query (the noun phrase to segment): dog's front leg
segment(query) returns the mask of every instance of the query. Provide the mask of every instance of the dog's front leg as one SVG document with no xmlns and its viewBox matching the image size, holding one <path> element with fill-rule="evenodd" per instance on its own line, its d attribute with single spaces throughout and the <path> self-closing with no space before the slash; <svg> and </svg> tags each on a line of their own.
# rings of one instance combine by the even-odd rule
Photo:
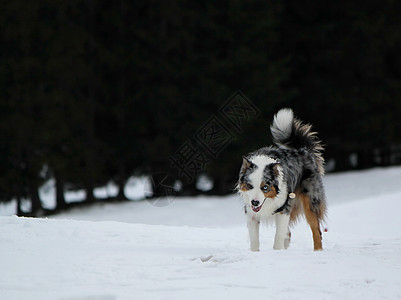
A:
<svg viewBox="0 0 401 300">
<path fill-rule="evenodd" d="M 274 244 L 273 249 L 278 250 L 287 249 L 289 245 L 290 241 L 289 222 L 290 218 L 290 214 L 281 213 L 277 213 L 275 217 L 276 228 L 276 232 Z"/>
<path fill-rule="evenodd" d="M 247 225 L 249 233 L 250 243 L 250 250 L 253 251 L 259 251 L 259 245 L 260 247 L 259 238 L 259 234 L 260 220 L 250 213 L 248 213 L 247 216 Z"/>
</svg>

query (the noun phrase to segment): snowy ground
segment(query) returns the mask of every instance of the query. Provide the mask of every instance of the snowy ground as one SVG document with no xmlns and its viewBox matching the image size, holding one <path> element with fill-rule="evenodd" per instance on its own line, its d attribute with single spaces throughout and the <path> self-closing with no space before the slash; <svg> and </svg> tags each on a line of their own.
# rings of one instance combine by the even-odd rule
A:
<svg viewBox="0 0 401 300">
<path fill-rule="evenodd" d="M 401 219 L 398 214 L 401 209 L 401 167 L 330 175 L 325 178 L 329 207 L 327 223 L 328 232 L 323 234 L 324 252 L 313 252 L 311 232 L 304 221 L 292 229 L 292 241 L 288 251 L 272 251 L 274 228 L 261 228 L 261 252 L 249 252 L 247 234 L 240 200 L 235 195 L 221 198 L 207 197 L 176 199 L 168 206 L 156 207 L 145 201 L 120 204 L 107 204 L 84 210 L 76 210 L 48 219 L 34 219 L 0 216 L 0 299 L 94 299 L 98 300 L 129 299 L 239 299 L 254 297 L 258 299 L 401 299 Z M 0 215 L 5 215 L 9 207 L 0 206 Z"/>
</svg>

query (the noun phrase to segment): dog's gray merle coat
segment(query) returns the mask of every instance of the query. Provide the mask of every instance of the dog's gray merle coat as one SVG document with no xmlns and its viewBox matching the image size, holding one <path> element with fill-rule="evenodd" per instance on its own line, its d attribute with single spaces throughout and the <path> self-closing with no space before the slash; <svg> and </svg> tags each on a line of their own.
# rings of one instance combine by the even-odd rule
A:
<svg viewBox="0 0 401 300">
<path fill-rule="evenodd" d="M 315 133 L 311 131 L 311 125 L 305 124 L 293 117 L 292 110 L 286 109 L 282 109 L 275 117 L 271 127 L 271 131 L 275 145 L 259 149 L 244 156 L 237 186 L 237 190 L 241 193 L 241 186 L 244 192 L 253 187 L 249 177 L 259 168 L 252 160 L 256 157 L 265 157 L 275 162 L 262 166 L 264 167 L 262 180 L 271 187 L 274 187 L 277 193 L 284 192 L 287 197 L 285 203 L 272 214 L 279 213 L 291 215 L 291 222 L 295 221 L 303 207 L 306 218 L 311 226 L 314 237 L 315 246 L 315 250 L 321 249 L 321 245 L 316 240 L 322 235 L 319 228 L 319 222 L 325 217 L 326 211 L 326 203 L 322 177 L 324 174 L 324 160 L 321 154 L 323 148 Z M 281 168 L 282 179 L 285 183 L 284 187 L 287 191 L 280 191 L 278 166 L 282 167 Z M 295 198 L 289 197 L 290 193 L 295 193 Z"/>
</svg>

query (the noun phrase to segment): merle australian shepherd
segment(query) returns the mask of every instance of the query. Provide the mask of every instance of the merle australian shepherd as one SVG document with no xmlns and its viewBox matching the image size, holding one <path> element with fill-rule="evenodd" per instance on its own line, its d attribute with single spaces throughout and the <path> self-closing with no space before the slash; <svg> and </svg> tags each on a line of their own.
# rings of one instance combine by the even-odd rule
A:
<svg viewBox="0 0 401 300">
<path fill-rule="evenodd" d="M 305 124 L 295 118 L 291 109 L 281 109 L 275 116 L 270 128 L 275 145 L 259 149 L 243 157 L 243 162 L 239 175 L 239 180 L 236 188 L 244 202 L 250 241 L 250 250 L 259 252 L 259 222 L 274 219 L 276 226 L 276 231 L 273 249 L 286 249 L 289 245 L 291 235 L 289 228 L 298 218 L 303 213 L 310 226 L 313 236 L 314 250 L 322 250 L 322 241 L 320 225 L 326 213 L 326 204 L 322 178 L 324 174 L 324 160 L 321 154 L 323 148 L 315 133 L 311 131 L 311 125 Z"/>
</svg>

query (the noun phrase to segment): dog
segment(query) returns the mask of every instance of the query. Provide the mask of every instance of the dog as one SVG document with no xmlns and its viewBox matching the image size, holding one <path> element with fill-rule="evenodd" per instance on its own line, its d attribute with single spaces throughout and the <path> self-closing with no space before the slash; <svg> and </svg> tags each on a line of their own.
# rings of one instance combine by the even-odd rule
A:
<svg viewBox="0 0 401 300">
<path fill-rule="evenodd" d="M 317 137 L 317 133 L 312 131 L 312 125 L 304 124 L 299 120 L 295 118 L 292 109 L 285 108 L 278 111 L 270 128 L 273 139 L 274 145 L 257 150 L 244 156 L 236 189 L 243 199 L 249 234 L 251 251 L 259 251 L 259 227 L 261 221 L 275 220 L 276 230 L 273 249 L 287 249 L 290 243 L 291 234 L 289 228 L 303 214 L 311 228 L 314 246 L 314 250 L 322 250 L 322 237 L 320 226 L 326 214 L 326 199 L 322 179 L 324 172 L 324 160 L 322 155 L 323 147 Z"/>
</svg>

